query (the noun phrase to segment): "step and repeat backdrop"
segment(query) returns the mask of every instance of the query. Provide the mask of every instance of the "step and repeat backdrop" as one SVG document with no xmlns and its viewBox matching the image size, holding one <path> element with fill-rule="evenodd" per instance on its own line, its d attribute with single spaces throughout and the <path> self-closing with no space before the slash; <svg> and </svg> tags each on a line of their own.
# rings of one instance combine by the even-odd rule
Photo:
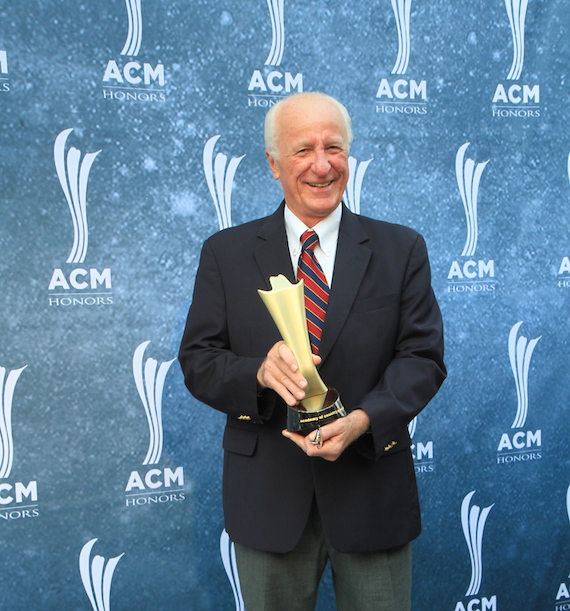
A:
<svg viewBox="0 0 570 611">
<path fill-rule="evenodd" d="M 333 0 L 22 0 L 0 2 L 0 551 L 0 608 L 10 610 L 243 610 L 231 544 L 224 532 L 221 509 L 222 415 L 194 400 L 185 389 L 176 356 L 191 297 L 201 244 L 214 231 L 272 213 L 282 197 L 264 158 L 262 127 L 266 109 L 288 93 L 319 89 L 335 96 L 350 109 L 355 132 L 345 204 L 361 214 L 411 226 L 425 235 L 432 263 L 433 285 L 444 315 L 449 378 L 436 398 L 410 425 L 425 528 L 414 548 L 414 611 L 561 611 L 570 609 L 570 489 L 568 408 L 570 351 L 570 127 L 570 6 L 566 0 L 371 0 L 364 2 Z M 331 577 L 327 572 L 319 594 L 318 610 L 335 609 Z"/>
</svg>

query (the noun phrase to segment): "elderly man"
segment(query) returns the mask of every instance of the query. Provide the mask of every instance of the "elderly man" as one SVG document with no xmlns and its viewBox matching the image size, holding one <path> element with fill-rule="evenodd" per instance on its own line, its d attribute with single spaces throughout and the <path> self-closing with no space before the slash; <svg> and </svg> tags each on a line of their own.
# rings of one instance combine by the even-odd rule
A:
<svg viewBox="0 0 570 611">
<path fill-rule="evenodd" d="M 348 180 L 348 154 L 352 137 L 350 117 L 342 104 L 323 93 L 301 93 L 286 98 L 269 109 L 265 125 L 266 153 L 274 178 L 280 181 L 285 200 L 271 216 L 215 234 L 205 241 L 179 357 L 188 389 L 200 400 L 226 414 L 223 498 L 226 528 L 235 545 L 243 597 L 248 611 L 314 610 L 319 582 L 327 561 L 331 564 L 338 610 L 404 611 L 411 608 L 411 541 L 420 534 L 420 513 L 407 425 L 432 398 L 445 378 L 442 318 L 430 284 L 429 264 L 424 239 L 412 229 L 355 215 L 340 203 Z M 348 414 L 306 435 L 286 430 L 287 412 L 305 397 L 306 382 L 256 290 L 269 288 L 269 277 L 282 274 L 294 283 L 305 255 L 302 249 L 309 249 L 324 285 L 323 325 L 308 323 L 315 363 L 325 384 L 338 390 Z"/>
</svg>

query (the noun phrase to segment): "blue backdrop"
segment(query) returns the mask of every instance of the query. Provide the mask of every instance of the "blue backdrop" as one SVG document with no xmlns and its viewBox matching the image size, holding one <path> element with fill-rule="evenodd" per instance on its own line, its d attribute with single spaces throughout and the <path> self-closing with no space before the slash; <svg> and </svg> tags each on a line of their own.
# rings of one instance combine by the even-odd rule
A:
<svg viewBox="0 0 570 611">
<path fill-rule="evenodd" d="M 238 585 L 232 577 L 231 544 L 222 539 L 221 476 L 223 416 L 195 401 L 185 390 L 176 358 L 202 241 L 216 230 L 271 213 L 282 197 L 264 158 L 262 126 L 266 108 L 291 91 L 322 90 L 339 98 L 351 112 L 355 134 L 346 204 L 365 215 L 409 225 L 424 234 L 430 252 L 434 288 L 444 314 L 449 379 L 427 409 L 410 426 L 425 529 L 414 547 L 414 611 L 561 611 L 570 609 L 570 482 L 568 443 L 570 249 L 567 213 L 570 201 L 569 130 L 570 8 L 564 0 L 474 0 L 464 3 L 435 0 L 373 0 L 366 2 L 279 0 L 161 0 L 0 0 L 0 271 L 0 608 L 9 610 L 242 609 Z M 319 594 L 319 611 L 335 608 L 328 574 Z"/>
</svg>

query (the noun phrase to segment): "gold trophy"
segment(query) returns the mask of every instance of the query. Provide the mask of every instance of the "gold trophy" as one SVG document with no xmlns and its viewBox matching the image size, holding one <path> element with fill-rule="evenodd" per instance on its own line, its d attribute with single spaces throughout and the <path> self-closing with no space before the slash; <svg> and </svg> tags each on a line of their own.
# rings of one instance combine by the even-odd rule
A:
<svg viewBox="0 0 570 611">
<path fill-rule="evenodd" d="M 304 283 L 302 279 L 294 285 L 283 275 L 269 277 L 271 291 L 257 290 L 277 326 L 286 345 L 291 349 L 299 366 L 299 370 L 308 383 L 305 389 L 306 397 L 294 408 L 288 408 L 287 421 L 287 429 L 292 432 L 299 432 L 306 434 L 340 417 L 345 416 L 346 412 L 335 389 L 329 388 L 323 382 L 313 362 L 306 322 L 304 299 Z"/>
</svg>

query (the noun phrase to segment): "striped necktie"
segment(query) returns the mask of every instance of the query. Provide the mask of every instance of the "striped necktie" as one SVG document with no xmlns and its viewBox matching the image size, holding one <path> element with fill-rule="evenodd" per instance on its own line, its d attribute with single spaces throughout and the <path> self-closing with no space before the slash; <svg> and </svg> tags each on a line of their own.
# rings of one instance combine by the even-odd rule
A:
<svg viewBox="0 0 570 611">
<path fill-rule="evenodd" d="M 329 295 L 329 287 L 322 269 L 315 256 L 314 249 L 318 242 L 318 235 L 312 230 L 308 230 L 301 236 L 302 248 L 298 264 L 298 271 L 297 278 L 304 281 L 304 296 L 309 337 L 313 354 L 318 354 Z"/>
</svg>

